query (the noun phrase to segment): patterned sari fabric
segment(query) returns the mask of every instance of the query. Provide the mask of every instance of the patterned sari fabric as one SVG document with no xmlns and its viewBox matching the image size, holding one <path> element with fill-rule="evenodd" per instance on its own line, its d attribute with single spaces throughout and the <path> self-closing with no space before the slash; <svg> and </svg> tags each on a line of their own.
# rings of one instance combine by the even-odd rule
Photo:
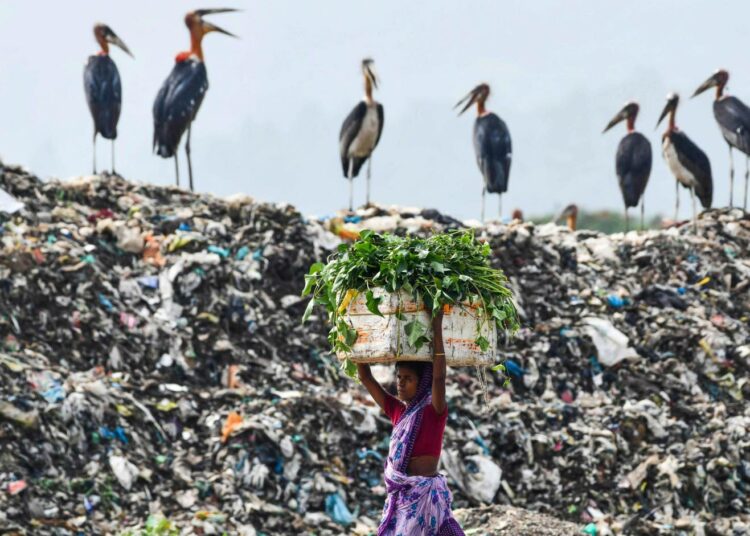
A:
<svg viewBox="0 0 750 536">
<path fill-rule="evenodd" d="M 385 482 L 388 495 L 385 502 L 382 519 L 377 532 L 378 536 L 464 536 L 464 533 L 452 515 L 451 510 L 452 497 L 443 474 L 432 477 L 410 476 L 406 474 L 409 459 L 420 428 L 424 408 L 431 403 L 432 365 L 428 364 L 422 375 L 416 396 L 408 405 L 393 429 L 388 455 L 385 465 Z"/>
</svg>

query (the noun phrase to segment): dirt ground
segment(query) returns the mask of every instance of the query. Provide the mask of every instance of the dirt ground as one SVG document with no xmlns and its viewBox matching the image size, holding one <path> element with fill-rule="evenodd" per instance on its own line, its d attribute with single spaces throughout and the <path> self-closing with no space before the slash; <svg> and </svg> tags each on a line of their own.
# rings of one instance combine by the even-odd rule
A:
<svg viewBox="0 0 750 536">
<path fill-rule="evenodd" d="M 468 536 L 518 536 L 522 535 L 545 536 L 565 536 L 581 534 L 581 526 L 546 515 L 504 505 L 494 505 L 485 507 L 455 510 L 454 514 Z"/>
</svg>

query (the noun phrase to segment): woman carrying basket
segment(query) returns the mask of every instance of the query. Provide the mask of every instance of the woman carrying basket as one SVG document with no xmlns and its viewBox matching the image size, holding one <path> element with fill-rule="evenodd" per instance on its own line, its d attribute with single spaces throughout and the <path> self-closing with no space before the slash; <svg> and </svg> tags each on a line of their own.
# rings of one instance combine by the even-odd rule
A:
<svg viewBox="0 0 750 536">
<path fill-rule="evenodd" d="M 382 519 L 377 532 L 378 536 L 464 536 L 463 532 L 451 511 L 452 497 L 444 476 L 437 472 L 443 437 L 448 412 L 445 396 L 446 363 L 442 335 L 442 310 L 433 319 L 433 362 L 397 362 L 397 397 L 392 396 L 375 380 L 368 364 L 357 364 L 359 378 L 377 404 L 381 407 L 394 425 L 384 475 L 387 493 Z"/>
</svg>

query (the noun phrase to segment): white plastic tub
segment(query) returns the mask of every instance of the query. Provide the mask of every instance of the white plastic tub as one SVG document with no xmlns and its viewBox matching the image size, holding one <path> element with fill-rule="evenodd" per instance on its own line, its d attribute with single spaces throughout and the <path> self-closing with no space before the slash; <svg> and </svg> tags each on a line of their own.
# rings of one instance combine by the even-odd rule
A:
<svg viewBox="0 0 750 536">
<path fill-rule="evenodd" d="M 376 288 L 373 292 L 375 297 L 383 296 L 379 307 L 382 317 L 373 314 L 367 309 L 365 293 L 360 293 L 350 303 L 344 315 L 345 321 L 357 331 L 358 337 L 350 352 L 338 352 L 337 357 L 342 360 L 347 358 L 357 363 L 388 363 L 398 361 L 432 361 L 432 343 L 425 343 L 419 350 L 409 345 L 404 326 L 417 317 L 426 328 L 431 339 L 431 319 L 423 303 L 417 303 L 407 293 L 391 294 Z M 497 335 L 494 321 L 480 320 L 478 309 L 474 306 L 466 304 L 450 308 L 443 317 L 443 339 L 447 366 L 490 366 L 495 364 Z M 485 352 L 474 342 L 480 334 L 489 341 L 489 347 Z M 398 319 L 396 314 L 400 309 L 402 320 Z"/>
</svg>

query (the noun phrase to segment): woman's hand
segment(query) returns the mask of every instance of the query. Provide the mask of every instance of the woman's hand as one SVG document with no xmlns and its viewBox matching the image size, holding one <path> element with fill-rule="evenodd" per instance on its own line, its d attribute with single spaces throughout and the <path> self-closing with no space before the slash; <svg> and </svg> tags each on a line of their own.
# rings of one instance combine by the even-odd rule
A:
<svg viewBox="0 0 750 536">
<path fill-rule="evenodd" d="M 383 388 L 372 375 L 371 369 L 369 364 L 361 363 L 357 363 L 358 378 L 368 391 L 371 396 L 381 409 L 385 410 L 385 402 L 387 395 L 386 391 Z"/>
<path fill-rule="evenodd" d="M 366 363 L 356 363 L 359 380 L 361 380 L 372 375 L 370 365 Z"/>
</svg>

